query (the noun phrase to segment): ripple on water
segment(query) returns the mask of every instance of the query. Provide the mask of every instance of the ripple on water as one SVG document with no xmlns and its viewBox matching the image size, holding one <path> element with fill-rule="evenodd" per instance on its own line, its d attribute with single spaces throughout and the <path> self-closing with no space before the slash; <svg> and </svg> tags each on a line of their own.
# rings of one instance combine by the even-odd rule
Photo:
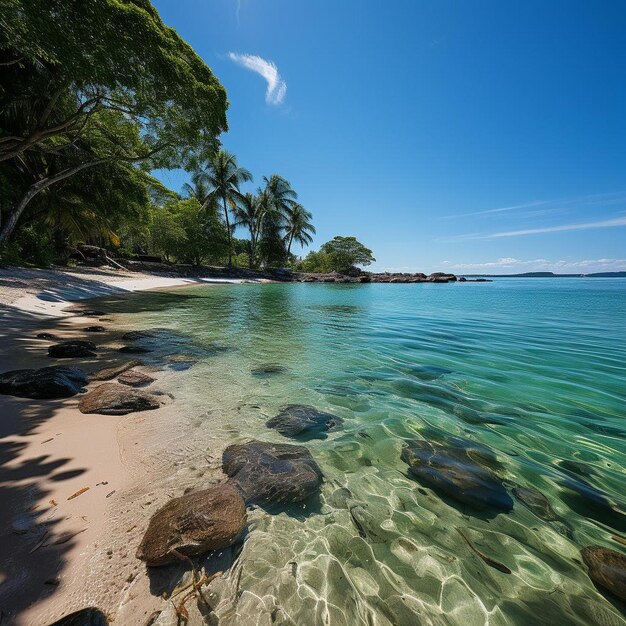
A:
<svg viewBox="0 0 626 626">
<path fill-rule="evenodd" d="M 413 625 L 419 624 L 625 624 L 622 606 L 598 592 L 580 558 L 580 548 L 597 544 L 622 549 L 611 537 L 624 528 L 623 488 L 626 446 L 623 417 L 626 352 L 626 281 L 512 280 L 476 285 L 403 286 L 369 285 L 343 289 L 333 285 L 278 285 L 189 288 L 184 298 L 143 293 L 112 304 L 119 320 L 130 328 L 165 328 L 173 333 L 172 351 L 192 355 L 197 362 L 188 372 L 167 371 L 165 377 L 176 390 L 178 442 L 192 432 L 194 451 L 252 438 L 284 444 L 291 440 L 264 426 L 286 404 L 308 405 L 343 420 L 341 427 L 305 443 L 325 475 L 317 507 L 304 503 L 275 513 L 252 508 L 248 536 L 228 574 L 213 581 L 208 589 L 219 624 Z M 403 446 L 415 439 L 447 456 L 448 468 L 473 471 L 492 480 L 506 505 L 485 516 L 450 498 L 423 476 L 411 477 L 401 457 Z M 513 492 L 532 488 L 541 493 L 512 500 Z M 185 454 L 178 453 L 179 471 L 184 476 Z M 167 354 L 168 339 L 157 348 Z"/>
</svg>

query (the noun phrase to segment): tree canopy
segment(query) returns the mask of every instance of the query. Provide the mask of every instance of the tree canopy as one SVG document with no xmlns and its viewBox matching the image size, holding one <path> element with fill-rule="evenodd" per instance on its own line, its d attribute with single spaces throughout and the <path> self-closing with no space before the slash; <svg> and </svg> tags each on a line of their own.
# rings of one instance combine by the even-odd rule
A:
<svg viewBox="0 0 626 626">
<path fill-rule="evenodd" d="M 351 266 L 367 266 L 376 260 L 373 256 L 372 251 L 366 247 L 354 237 L 335 236 L 331 241 L 327 242 L 321 246 L 320 252 L 328 256 L 328 263 L 331 271 L 344 272 L 348 270 Z"/>
<path fill-rule="evenodd" d="M 218 135 L 227 128 L 225 91 L 204 62 L 174 30 L 165 26 L 149 1 L 141 0 L 0 0 L 0 179 L 12 178 L 10 189 L 0 197 L 2 225 L 0 243 L 8 241 L 23 213 L 35 198 L 53 186 L 86 169 L 117 161 L 145 171 L 155 168 L 192 167 L 218 147 Z"/>
</svg>

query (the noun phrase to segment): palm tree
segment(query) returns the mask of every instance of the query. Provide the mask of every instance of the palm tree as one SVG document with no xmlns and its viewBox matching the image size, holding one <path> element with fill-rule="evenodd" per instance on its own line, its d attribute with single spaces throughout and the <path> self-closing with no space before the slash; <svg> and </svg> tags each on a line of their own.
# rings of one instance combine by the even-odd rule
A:
<svg viewBox="0 0 626 626">
<path fill-rule="evenodd" d="M 296 204 L 297 194 L 292 188 L 289 182 L 285 179 L 277 174 L 273 174 L 270 178 L 264 177 L 266 194 L 268 194 L 274 209 L 285 218 L 289 210 Z"/>
<path fill-rule="evenodd" d="M 288 242 L 287 251 L 287 259 L 289 259 L 292 244 L 294 240 L 303 247 L 310 244 L 313 240 L 311 235 L 316 233 L 315 228 L 311 222 L 312 214 L 308 211 L 300 204 L 296 203 L 288 210 L 285 231 L 286 231 L 285 238 Z"/>
<path fill-rule="evenodd" d="M 205 205 L 209 196 L 210 190 L 205 179 L 204 171 L 197 171 L 192 174 L 192 183 L 184 183 L 183 188 L 184 195 L 188 198 L 196 198 L 201 205 Z"/>
<path fill-rule="evenodd" d="M 249 268 L 255 267 L 256 261 L 256 252 L 258 239 L 262 229 L 262 224 L 264 216 L 268 203 L 268 196 L 262 190 L 258 190 L 258 194 L 246 193 L 241 196 L 235 207 L 234 212 L 236 221 L 234 226 L 244 226 L 249 229 L 250 237 L 250 243 Z"/>
<path fill-rule="evenodd" d="M 252 181 L 252 176 L 249 171 L 239 166 L 234 155 L 224 150 L 219 150 L 210 160 L 207 168 L 198 174 L 198 181 L 205 185 L 208 191 L 208 197 L 221 201 L 228 234 L 228 267 L 232 266 L 232 233 L 229 212 L 229 206 L 233 211 L 237 202 L 241 197 L 240 186 L 243 182 Z"/>
</svg>

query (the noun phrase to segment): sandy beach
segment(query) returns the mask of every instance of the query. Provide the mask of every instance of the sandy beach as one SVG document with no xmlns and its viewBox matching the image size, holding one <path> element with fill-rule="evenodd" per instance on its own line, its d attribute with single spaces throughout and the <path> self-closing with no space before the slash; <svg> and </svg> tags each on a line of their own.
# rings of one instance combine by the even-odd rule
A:
<svg viewBox="0 0 626 626">
<path fill-rule="evenodd" d="M 144 565 L 134 556 L 150 514 L 176 492 L 157 487 L 166 469 L 157 461 L 165 439 L 189 456 L 207 451 L 194 451 L 178 438 L 184 436 L 172 427 L 173 403 L 157 411 L 133 413 L 131 420 L 126 416 L 84 415 L 77 410 L 78 396 L 61 400 L 37 400 L 1 395 L 0 453 L 2 460 L 0 519 L 2 545 L 11 547 L 0 555 L 0 612 L 2 624 L 45 626 L 79 609 L 96 605 L 118 624 L 144 624 L 155 610 L 163 610 L 165 603 L 155 591 L 155 579 L 149 580 Z M 63 365 L 78 365 L 88 372 L 130 360 L 117 352 L 121 334 L 110 317 L 85 317 L 67 309 L 78 300 L 148 289 L 169 288 L 201 283 L 242 281 L 219 279 L 192 279 L 100 270 L 63 271 L 57 270 L 0 269 L 0 371 L 55 365 L 46 353 L 51 342 L 36 338 L 37 333 L 51 332 L 59 339 L 89 339 L 99 345 L 98 359 L 63 359 Z M 222 480 L 219 464 L 220 445 L 216 446 L 214 463 L 209 462 L 206 471 L 212 482 Z M 156 387 L 168 392 L 167 374 L 151 371 Z M 184 567 L 164 570 L 164 580 L 179 578 Z M 83 330 L 90 324 L 102 324 L 107 331 L 90 335 Z"/>
</svg>

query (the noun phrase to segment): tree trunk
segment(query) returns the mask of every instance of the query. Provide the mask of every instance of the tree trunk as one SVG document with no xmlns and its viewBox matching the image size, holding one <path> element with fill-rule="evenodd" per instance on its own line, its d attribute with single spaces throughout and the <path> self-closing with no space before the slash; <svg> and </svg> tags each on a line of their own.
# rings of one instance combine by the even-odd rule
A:
<svg viewBox="0 0 626 626">
<path fill-rule="evenodd" d="M 223 198 L 223 205 L 225 218 L 227 227 L 228 239 L 228 268 L 232 267 L 232 239 L 228 212 L 226 200 L 225 195 Z"/>
<path fill-rule="evenodd" d="M 53 184 L 71 176 L 76 173 L 84 169 L 98 165 L 106 161 L 108 159 L 99 159 L 94 161 L 82 164 L 65 170 L 54 176 L 42 179 L 31 185 L 22 198 L 15 204 L 8 217 L 0 233 L 0 245 L 6 244 L 11 236 L 23 212 L 32 199 L 42 191 Z"/>
<path fill-rule="evenodd" d="M 287 250 L 287 261 L 289 260 L 291 245 L 292 247 L 293 238 L 293 234 L 291 234 L 289 240 L 289 242 Z"/>
</svg>

